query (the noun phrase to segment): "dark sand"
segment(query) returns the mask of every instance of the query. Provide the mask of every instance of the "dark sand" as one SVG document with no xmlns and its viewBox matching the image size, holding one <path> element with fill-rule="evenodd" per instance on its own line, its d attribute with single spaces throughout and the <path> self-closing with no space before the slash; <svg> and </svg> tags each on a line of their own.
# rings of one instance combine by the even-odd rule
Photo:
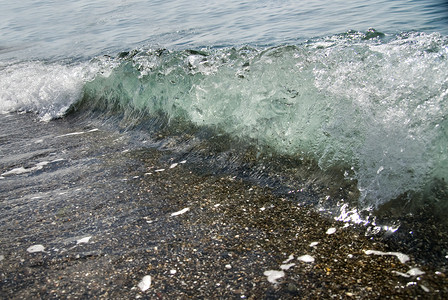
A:
<svg viewBox="0 0 448 300">
<path fill-rule="evenodd" d="M 225 174 L 211 174 L 188 160 L 184 163 L 169 152 L 132 146 L 126 135 L 107 133 L 101 130 L 89 132 L 92 128 L 72 128 L 67 121 L 58 121 L 47 124 L 33 122 L 29 116 L 0 116 L 4 131 L 0 134 L 0 174 L 23 166 L 28 172 L 21 174 L 9 174 L 0 179 L 0 299 L 63 299 L 80 298 L 127 299 L 136 298 L 159 299 L 290 299 L 411 299 L 448 299 L 448 280 L 443 266 L 423 265 L 412 255 L 404 264 L 394 255 L 366 255 L 365 250 L 392 251 L 400 250 L 380 239 L 365 236 L 363 229 L 337 222 L 270 190 Z M 281 271 L 281 265 L 289 265 L 277 283 L 269 282 L 265 272 L 270 270 Z M 137 286 L 146 274 L 151 276 L 151 285 L 145 292 Z M 30 253 L 27 249 L 34 245 L 43 245 L 44 252 Z M 315 262 L 298 261 L 301 255 L 310 255 Z M 415 267 L 426 274 L 413 275 L 406 272 Z M 74 131 L 83 134 L 60 136 Z M 45 161 L 49 162 L 40 169 L 37 164 Z M 326 234 L 329 228 L 337 229 L 333 234 Z"/>
</svg>

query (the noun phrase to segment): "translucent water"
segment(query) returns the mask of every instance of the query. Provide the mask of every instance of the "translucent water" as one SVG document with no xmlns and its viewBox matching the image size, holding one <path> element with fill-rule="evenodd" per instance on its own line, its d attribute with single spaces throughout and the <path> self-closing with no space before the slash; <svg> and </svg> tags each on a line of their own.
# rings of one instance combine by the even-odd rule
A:
<svg viewBox="0 0 448 300">
<path fill-rule="evenodd" d="M 378 39 L 365 41 L 365 35 L 349 34 L 297 45 L 262 49 L 244 47 L 196 52 L 187 51 L 169 52 L 140 51 L 128 57 L 108 76 L 100 76 L 85 86 L 84 103 L 104 109 L 117 109 L 130 112 L 135 110 L 151 115 L 162 113 L 170 119 L 185 119 L 195 125 L 219 129 L 239 140 L 250 140 L 260 149 L 268 149 L 276 154 L 309 157 L 315 159 L 321 169 L 344 168 L 346 177 L 356 179 L 361 194 L 360 203 L 377 206 L 406 193 L 424 191 L 437 178 L 443 181 L 447 175 L 447 124 L 445 119 L 448 91 L 447 40 L 438 34 L 404 34 L 384 42 Z"/>
</svg>

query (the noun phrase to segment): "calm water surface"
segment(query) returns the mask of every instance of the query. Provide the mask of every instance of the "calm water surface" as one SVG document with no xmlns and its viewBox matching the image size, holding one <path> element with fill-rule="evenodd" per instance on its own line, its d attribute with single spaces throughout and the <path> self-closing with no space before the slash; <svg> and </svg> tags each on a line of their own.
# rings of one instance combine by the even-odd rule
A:
<svg viewBox="0 0 448 300">
<path fill-rule="evenodd" d="M 419 0 L 375 1 L 228 1 L 144 1 L 140 0 L 118 1 L 82 1 L 1 1 L 0 24 L 0 58 L 17 57 L 21 59 L 33 57 L 49 58 L 84 57 L 135 48 L 144 45 L 158 45 L 162 47 L 181 48 L 208 46 L 230 46 L 246 44 L 257 45 L 273 45 L 287 43 L 295 43 L 300 40 L 334 34 L 344 33 L 350 30 L 365 31 L 371 27 L 381 32 L 393 34 L 404 31 L 416 31 L 448 33 L 448 2 L 439 0 L 423 1 Z"/>
</svg>

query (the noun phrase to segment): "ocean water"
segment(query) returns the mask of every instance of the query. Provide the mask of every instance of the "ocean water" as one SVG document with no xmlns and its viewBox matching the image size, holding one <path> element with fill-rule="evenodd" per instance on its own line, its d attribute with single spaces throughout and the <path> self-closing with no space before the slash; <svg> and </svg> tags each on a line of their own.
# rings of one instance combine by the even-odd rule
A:
<svg viewBox="0 0 448 300">
<path fill-rule="evenodd" d="M 319 178 L 321 190 L 340 182 L 341 189 L 324 197 L 339 208 L 343 202 L 358 210 L 389 209 L 388 205 L 404 208 L 405 213 L 425 205 L 445 216 L 448 203 L 448 40 L 448 3 L 444 1 L 191 1 L 39 1 L 3 2 L 0 15 L 0 110 L 2 114 L 29 113 L 50 124 L 59 118 L 75 118 L 84 123 L 101 124 L 113 130 L 126 131 L 137 140 L 150 138 L 152 147 L 165 148 L 198 156 L 220 170 L 269 185 L 283 193 L 298 194 L 306 182 Z M 11 180 L 11 166 L 0 170 L 3 180 Z"/>
</svg>

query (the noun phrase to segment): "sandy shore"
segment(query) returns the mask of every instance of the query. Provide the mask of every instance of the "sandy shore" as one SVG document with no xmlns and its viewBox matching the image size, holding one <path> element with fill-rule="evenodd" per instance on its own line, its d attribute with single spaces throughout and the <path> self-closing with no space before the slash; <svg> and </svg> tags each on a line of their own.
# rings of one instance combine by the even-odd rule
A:
<svg viewBox="0 0 448 300">
<path fill-rule="evenodd" d="M 234 299 L 329 299 L 408 299 L 412 298 L 433 299 L 448 298 L 448 281 L 444 269 L 422 264 L 412 256 L 378 239 L 365 236 L 362 229 L 323 216 L 313 210 L 272 192 L 269 188 L 258 186 L 226 174 L 211 174 L 188 160 L 174 156 L 170 152 L 131 147 L 125 135 L 107 133 L 90 127 L 74 129 L 64 121 L 45 124 L 26 121 L 24 117 L 2 117 L 2 124 L 8 123 L 9 129 L 3 132 L 0 162 L 0 173 L 15 171 L 2 176 L 0 183 L 0 230 L 1 234 L 0 263 L 0 296 L 5 299 L 101 298 L 114 299 L 146 298 L 151 299 Z"/>
</svg>

